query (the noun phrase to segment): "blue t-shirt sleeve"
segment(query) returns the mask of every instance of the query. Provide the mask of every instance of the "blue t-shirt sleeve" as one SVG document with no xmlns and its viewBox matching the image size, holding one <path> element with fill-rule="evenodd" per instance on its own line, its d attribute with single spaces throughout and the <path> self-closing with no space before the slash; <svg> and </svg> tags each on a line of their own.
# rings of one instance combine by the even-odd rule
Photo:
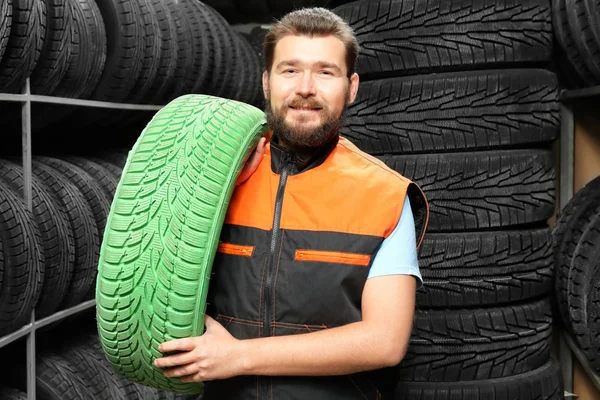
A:
<svg viewBox="0 0 600 400">
<path fill-rule="evenodd" d="M 416 238 L 414 220 L 410 204 L 408 197 L 406 197 L 401 216 L 397 225 L 392 233 L 385 239 L 376 255 L 369 272 L 368 278 L 390 275 L 402 274 L 414 276 L 417 280 L 417 289 L 421 288 L 423 283 L 417 260 Z"/>
</svg>

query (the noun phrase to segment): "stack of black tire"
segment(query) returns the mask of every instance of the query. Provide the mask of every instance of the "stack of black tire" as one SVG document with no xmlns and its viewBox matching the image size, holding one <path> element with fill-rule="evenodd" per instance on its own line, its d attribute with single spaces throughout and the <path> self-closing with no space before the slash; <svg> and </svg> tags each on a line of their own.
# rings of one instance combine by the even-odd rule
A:
<svg viewBox="0 0 600 400">
<path fill-rule="evenodd" d="M 212 6 L 228 20 L 231 24 L 258 23 L 271 23 L 276 19 L 280 18 L 287 13 L 296 9 L 306 7 L 323 7 L 332 8 L 338 5 L 349 2 L 349 0 L 206 0 L 206 3 Z"/>
<path fill-rule="evenodd" d="M 557 63 L 562 72 L 561 76 L 564 77 L 564 85 L 570 88 L 579 88 L 600 85 L 600 0 L 552 0 L 553 6 L 553 23 L 559 56 L 557 59 Z"/>
<path fill-rule="evenodd" d="M 555 252 L 556 276 L 555 297 L 563 327 L 571 334 L 595 371 L 600 372 L 600 230 L 600 177 L 596 177 L 574 195 L 560 213 L 553 230 L 556 246 Z"/>
<path fill-rule="evenodd" d="M 43 345 L 36 357 L 36 399 L 41 400 L 201 400 L 203 395 L 184 395 L 148 387 L 128 380 L 116 373 L 108 362 L 102 349 L 95 328 L 89 327 L 82 328 L 80 323 L 78 331 L 61 331 L 62 336 L 56 336 L 51 346 Z M 23 364 L 17 360 L 10 369 L 4 368 L 0 385 L 0 398 L 4 400 L 26 400 L 24 375 L 21 371 Z"/>
<path fill-rule="evenodd" d="M 430 213 L 428 232 L 418 254 L 425 286 L 417 295 L 417 308 L 408 352 L 401 364 L 396 397 L 406 400 L 520 399 L 563 399 L 563 386 L 558 363 L 551 357 L 552 317 L 550 298 L 553 280 L 552 237 L 547 221 L 555 210 L 553 153 L 549 150 L 559 131 L 558 81 L 554 73 L 544 68 L 552 58 L 551 6 L 549 0 L 359 0 L 333 10 L 351 24 L 362 47 L 357 67 L 361 80 L 357 99 L 350 107 L 342 135 L 421 186 L 429 201 Z"/>
<path fill-rule="evenodd" d="M 68 156 L 59 158 L 34 156 L 32 168 L 32 212 L 29 212 L 24 200 L 24 176 L 21 160 L 0 159 L 0 274 L 1 278 L 0 295 L 0 336 L 12 332 L 29 322 L 33 309 L 38 320 L 92 298 L 94 294 L 100 245 L 110 207 L 126 157 L 126 153 L 110 153 L 91 158 Z"/>
<path fill-rule="evenodd" d="M 198 0 L 2 0 L 0 9 L 0 92 L 19 93 L 23 91 L 26 79 L 30 77 L 31 91 L 34 94 L 125 103 L 165 104 L 176 97 L 190 93 L 203 93 L 255 104 L 262 97 L 259 60 L 248 40 L 232 29 L 227 21 L 211 7 Z M 37 108 L 33 127 L 34 131 L 41 130 L 59 121 L 64 125 L 88 126 L 92 124 L 108 125 L 129 123 L 130 114 L 125 112 L 98 113 L 85 109 L 82 114 L 54 106 Z"/>
</svg>

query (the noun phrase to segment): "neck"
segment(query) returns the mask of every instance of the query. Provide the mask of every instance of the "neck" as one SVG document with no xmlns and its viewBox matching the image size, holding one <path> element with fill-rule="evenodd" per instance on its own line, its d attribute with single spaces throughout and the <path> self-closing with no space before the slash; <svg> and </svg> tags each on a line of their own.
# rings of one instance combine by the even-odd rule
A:
<svg viewBox="0 0 600 400">
<path fill-rule="evenodd" d="M 278 144 L 282 147 L 294 154 L 295 157 L 302 160 L 306 160 L 311 158 L 317 151 L 318 153 L 319 148 L 296 147 L 289 144 L 282 139 L 283 138 L 278 137 Z"/>
<path fill-rule="evenodd" d="M 340 135 L 333 136 L 329 141 L 318 148 L 311 148 L 297 149 L 287 143 L 282 143 L 281 139 L 274 133 L 271 139 L 272 144 L 271 149 L 272 156 L 271 160 L 273 172 L 280 173 L 283 163 L 284 157 L 282 152 L 286 151 L 292 153 L 293 168 L 291 172 L 292 175 L 300 173 L 315 167 L 323 163 L 336 146 Z"/>
</svg>

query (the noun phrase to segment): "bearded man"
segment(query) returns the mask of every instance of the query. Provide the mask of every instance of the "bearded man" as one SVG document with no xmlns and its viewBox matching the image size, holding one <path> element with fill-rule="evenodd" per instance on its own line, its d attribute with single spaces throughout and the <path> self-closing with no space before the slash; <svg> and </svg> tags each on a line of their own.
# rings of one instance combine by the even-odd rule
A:
<svg viewBox="0 0 600 400">
<path fill-rule="evenodd" d="M 272 133 L 268 145 L 263 137 L 241 174 L 228 208 L 210 283 L 205 333 L 201 336 L 161 343 L 160 352 L 178 352 L 155 361 L 167 377 L 181 377 L 184 382 L 205 382 L 204 400 L 389 399 L 393 397 L 396 367 L 404 357 L 409 342 L 415 305 L 415 291 L 423 284 L 417 262 L 417 250 L 427 225 L 428 209 L 424 195 L 416 185 L 339 136 L 345 110 L 355 99 L 360 81 L 355 69 L 359 46 L 352 30 L 342 19 L 324 8 L 311 8 L 294 11 L 273 25 L 265 40 L 265 66 L 263 81 L 268 123 Z"/>
</svg>

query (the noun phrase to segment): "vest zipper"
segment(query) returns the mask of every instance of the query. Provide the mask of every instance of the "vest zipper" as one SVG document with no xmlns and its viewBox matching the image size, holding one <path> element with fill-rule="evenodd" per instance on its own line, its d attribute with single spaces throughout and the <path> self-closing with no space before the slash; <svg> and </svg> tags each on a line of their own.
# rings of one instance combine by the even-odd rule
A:
<svg viewBox="0 0 600 400">
<path fill-rule="evenodd" d="M 279 245 L 280 227 L 283 199 L 288 176 L 292 166 L 292 158 L 290 153 L 286 151 L 283 166 L 281 173 L 276 197 L 274 215 L 271 239 L 269 258 L 267 266 L 264 295 L 263 298 L 263 332 L 261 336 L 266 337 L 271 336 L 271 320 L 273 304 L 273 289 L 274 270 L 276 262 L 276 256 Z M 263 398 L 267 399 L 269 395 L 269 377 L 264 378 L 260 378 Z"/>
</svg>

